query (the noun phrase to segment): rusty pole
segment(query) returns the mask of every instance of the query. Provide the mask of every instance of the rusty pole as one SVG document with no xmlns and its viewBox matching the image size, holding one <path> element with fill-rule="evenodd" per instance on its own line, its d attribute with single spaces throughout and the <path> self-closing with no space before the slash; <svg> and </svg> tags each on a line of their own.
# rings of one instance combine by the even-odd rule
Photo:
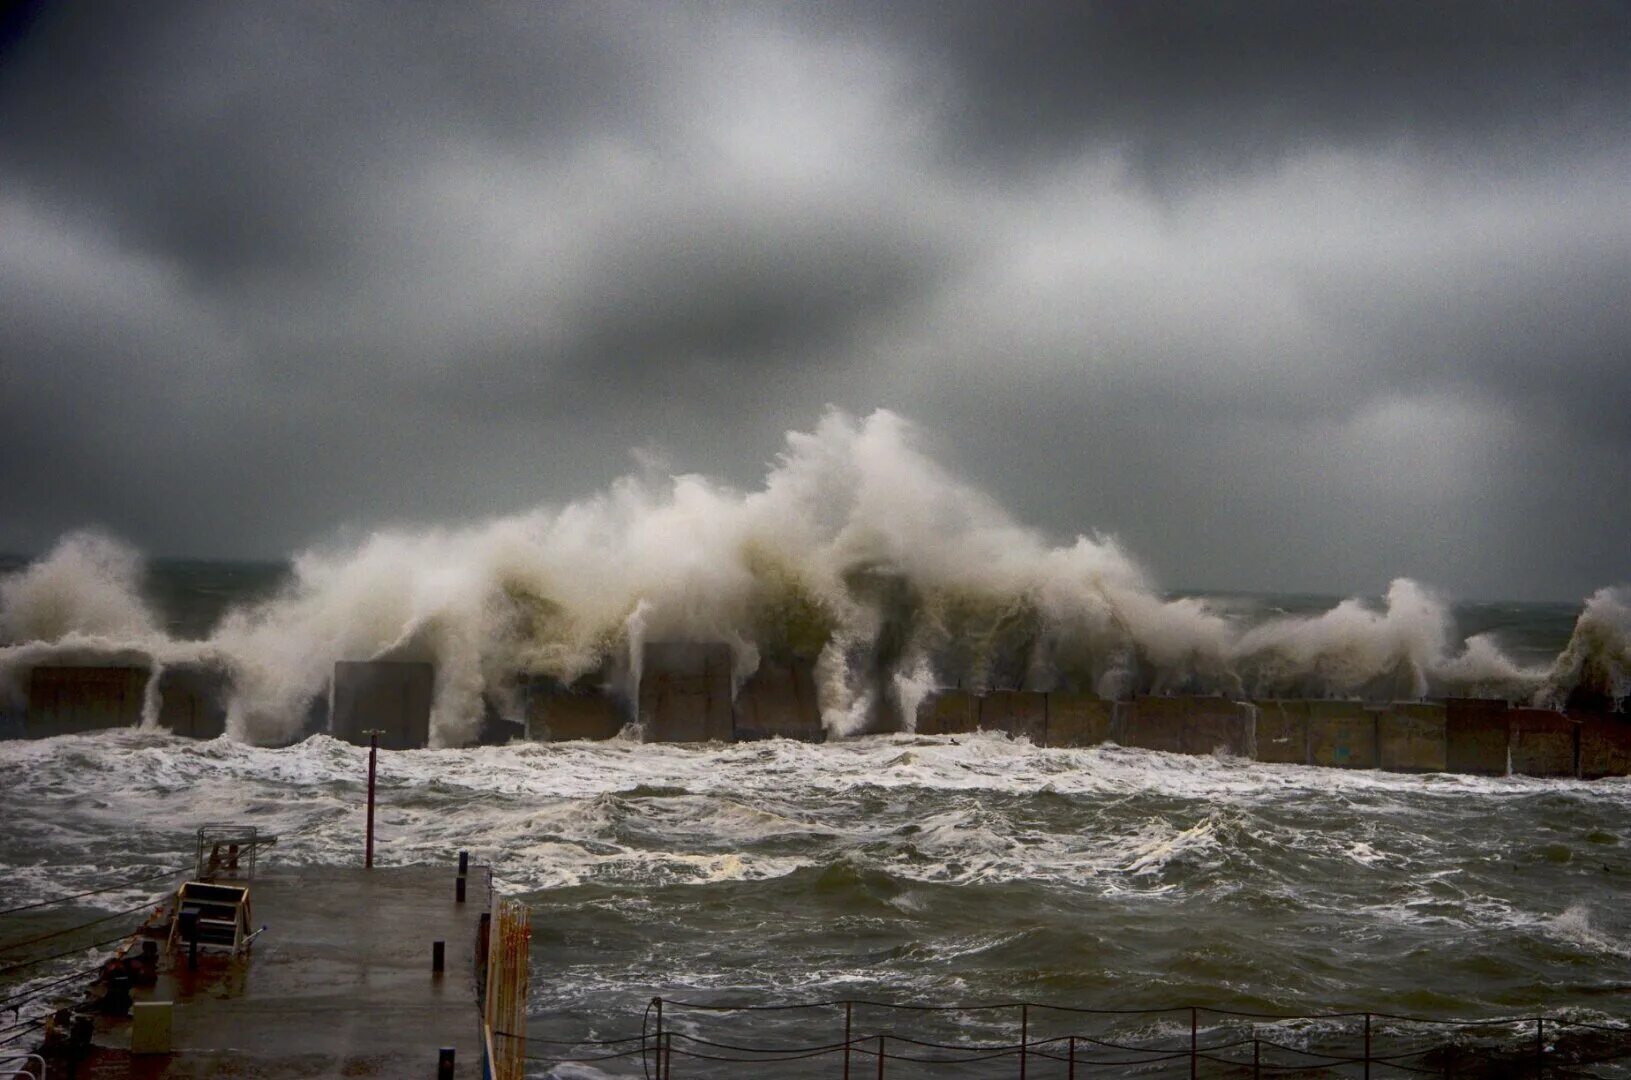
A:
<svg viewBox="0 0 1631 1080">
<path fill-rule="evenodd" d="M 372 869 L 374 860 L 375 811 L 376 778 L 378 739 L 382 731 L 378 729 L 370 729 L 365 732 L 370 738 L 369 764 L 368 769 L 365 854 L 365 869 Z"/>
</svg>

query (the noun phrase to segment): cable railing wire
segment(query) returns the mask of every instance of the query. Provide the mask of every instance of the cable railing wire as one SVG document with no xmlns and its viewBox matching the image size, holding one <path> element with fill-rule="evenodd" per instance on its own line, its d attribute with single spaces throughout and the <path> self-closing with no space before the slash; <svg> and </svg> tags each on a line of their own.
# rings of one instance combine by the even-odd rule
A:
<svg viewBox="0 0 1631 1080">
<path fill-rule="evenodd" d="M 87 891 L 59 896 L 36 902 L 17 906 L 0 911 L 1 917 L 69 901 L 111 892 L 141 884 L 166 876 L 178 873 L 192 865 L 189 863 L 163 869 L 147 876 Z"/>
</svg>

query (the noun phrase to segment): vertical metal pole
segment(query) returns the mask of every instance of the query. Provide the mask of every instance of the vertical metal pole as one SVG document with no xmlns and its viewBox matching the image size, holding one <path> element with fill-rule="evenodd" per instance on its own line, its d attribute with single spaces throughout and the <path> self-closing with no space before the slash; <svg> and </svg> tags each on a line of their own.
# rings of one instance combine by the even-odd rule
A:
<svg viewBox="0 0 1631 1080">
<path fill-rule="evenodd" d="M 654 1039 L 654 1046 L 657 1068 L 657 1080 L 662 1080 L 663 1022 L 663 1002 L 660 996 L 654 999 L 656 1014 L 656 1029 Z"/>
<path fill-rule="evenodd" d="M 852 1026 L 852 1014 L 853 1002 L 845 1001 L 845 1008 L 843 1067 L 843 1080 L 850 1080 Z"/>
<path fill-rule="evenodd" d="M 1198 1067 L 1198 1011 L 1197 1007 L 1191 1007 L 1191 1037 L 1190 1074 L 1191 1080 L 1196 1080 Z"/>
<path fill-rule="evenodd" d="M 1026 1080 L 1027 1073 L 1028 1027 L 1028 1005 L 1022 1005 L 1021 1042 L 1019 1060 L 1019 1080 Z"/>
<path fill-rule="evenodd" d="M 1542 1077 L 1544 1069 L 1543 1061 L 1544 1047 L 1544 1017 L 1537 1017 L 1536 1022 L 1535 1051 L 1535 1074 L 1537 1078 Z"/>
<path fill-rule="evenodd" d="M 1368 1011 L 1364 1017 L 1364 1077 L 1369 1080 L 1371 1069 L 1371 1053 L 1372 1037 L 1371 1024 L 1372 1018 Z"/>
<path fill-rule="evenodd" d="M 878 1080 L 884 1080 L 885 1062 L 885 1034 L 880 1034 L 878 1038 L 878 1052 L 877 1074 Z"/>
<path fill-rule="evenodd" d="M 374 861 L 375 814 L 377 753 L 379 731 L 369 730 L 370 741 L 367 792 L 365 868 L 371 869 Z"/>
<path fill-rule="evenodd" d="M 671 1080 L 672 1072 L 672 1032 L 667 1032 L 665 1036 L 664 1066 L 662 1072 L 662 1076 L 663 1080 Z"/>
<path fill-rule="evenodd" d="M 1068 1053 L 1067 1080 L 1075 1080 L 1076 1070 L 1076 1036 L 1070 1035 L 1068 1043 Z"/>
<path fill-rule="evenodd" d="M 443 974 L 445 967 L 445 941 L 436 939 L 433 943 L 432 969 L 435 976 Z"/>
<path fill-rule="evenodd" d="M 1253 1038 L 1253 1074 L 1254 1080 L 1260 1080 L 1260 1039 Z"/>
</svg>

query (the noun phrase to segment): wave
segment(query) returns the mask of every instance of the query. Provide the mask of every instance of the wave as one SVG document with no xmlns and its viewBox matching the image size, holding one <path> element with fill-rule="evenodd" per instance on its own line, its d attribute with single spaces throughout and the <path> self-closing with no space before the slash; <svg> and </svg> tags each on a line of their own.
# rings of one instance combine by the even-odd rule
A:
<svg viewBox="0 0 1631 1080">
<path fill-rule="evenodd" d="M 823 721 L 835 735 L 866 730 L 883 708 L 909 715 L 933 687 L 1068 689 L 1114 697 L 1137 693 L 1218 693 L 1264 697 L 1401 697 L 1466 693 L 1553 705 L 1582 690 L 1611 701 L 1631 691 L 1631 592 L 1605 588 L 1587 601 L 1568 646 L 1548 668 L 1519 665 L 1487 635 L 1457 641 L 1448 602 L 1412 580 L 1396 579 L 1379 605 L 1351 598 L 1320 614 L 1243 620 L 1224 606 L 1198 598 L 1169 599 L 1112 537 L 1084 534 L 1062 545 L 1016 522 L 988 496 L 953 477 L 919 450 L 910 424 L 883 409 L 859 420 L 833 409 L 809 432 L 792 432 L 758 490 L 742 492 L 703 476 L 629 475 L 594 497 L 456 528 L 378 531 L 351 545 L 319 547 L 296 556 L 288 583 L 272 597 L 233 608 L 200 640 L 172 639 L 142 595 L 142 558 L 130 546 L 96 532 L 69 534 L 41 559 L 0 581 L 0 690 L 15 703 L 28 667 L 95 654 L 214 666 L 230 674 L 229 733 L 246 741 L 277 741 L 297 735 L 338 659 L 416 659 L 436 664 L 432 743 L 458 746 L 476 738 L 486 701 L 515 716 L 517 677 L 539 675 L 570 681 L 612 664 L 636 688 L 642 642 L 671 640 L 728 642 L 738 685 L 767 657 L 801 657 L 814 663 Z"/>
</svg>

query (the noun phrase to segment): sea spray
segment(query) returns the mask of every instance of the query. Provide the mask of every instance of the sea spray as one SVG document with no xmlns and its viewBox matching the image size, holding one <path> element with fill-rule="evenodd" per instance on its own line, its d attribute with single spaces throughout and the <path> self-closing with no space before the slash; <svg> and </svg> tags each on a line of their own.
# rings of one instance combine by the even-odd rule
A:
<svg viewBox="0 0 1631 1080">
<path fill-rule="evenodd" d="M 142 561 L 128 547 L 94 533 L 72 533 L 39 561 L 0 582 L 0 690 L 15 704 L 30 666 L 127 655 L 143 663 L 208 663 L 231 675 L 228 731 L 245 741 L 278 742 L 296 736 L 327 689 L 335 660 L 427 660 L 437 668 L 431 732 L 435 746 L 459 745 L 474 739 L 487 708 L 520 719 L 522 677 L 597 678 L 629 702 L 637 701 L 643 643 L 670 639 L 729 644 L 737 687 L 767 657 L 814 662 L 822 721 L 838 736 L 910 724 L 916 706 L 933 688 L 1071 690 L 1118 696 L 1139 693 L 1217 693 L 1258 696 L 1397 697 L 1466 693 L 1561 702 L 1581 684 L 1617 698 L 1627 689 L 1628 607 L 1623 591 L 1603 590 L 1589 601 L 1569 646 L 1550 669 L 1521 667 L 1484 636 L 1458 644 L 1446 601 L 1406 578 L 1393 582 L 1380 605 L 1351 598 L 1320 614 L 1247 619 L 1204 598 L 1167 598 L 1112 537 L 1080 535 L 1061 545 L 1015 522 L 993 500 L 950 475 L 918 450 L 909 424 L 885 410 L 858 420 L 834 410 L 811 431 L 791 433 L 759 489 L 745 493 L 696 475 L 624 477 L 597 496 L 458 528 L 379 531 L 354 544 L 322 546 L 298 555 L 279 593 L 228 611 L 204 641 L 173 641 L 141 597 Z"/>
</svg>

